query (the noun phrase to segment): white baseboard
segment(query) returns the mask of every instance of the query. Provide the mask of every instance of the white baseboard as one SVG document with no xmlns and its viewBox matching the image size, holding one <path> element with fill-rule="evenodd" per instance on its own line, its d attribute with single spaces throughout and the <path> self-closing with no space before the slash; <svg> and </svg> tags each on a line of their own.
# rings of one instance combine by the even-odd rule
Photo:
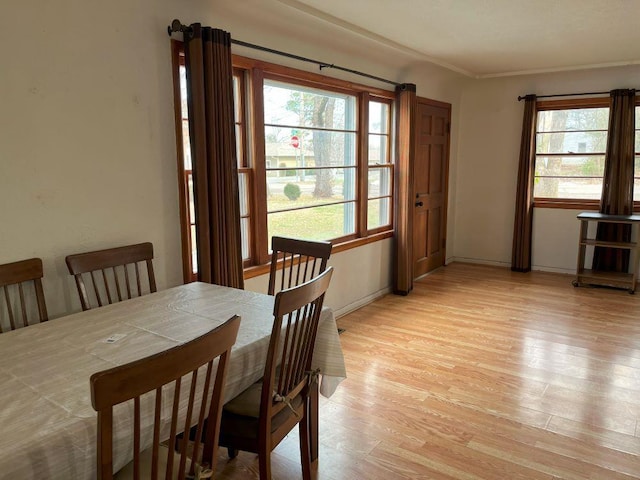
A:
<svg viewBox="0 0 640 480">
<path fill-rule="evenodd" d="M 546 272 L 564 274 L 576 275 L 576 271 L 575 268 L 570 269 L 553 267 L 546 266 L 532 265 L 532 270 Z"/>
<path fill-rule="evenodd" d="M 358 309 L 392 292 L 391 286 L 389 287 L 362 298 L 337 310 L 334 310 L 334 315 L 336 319 L 341 317 Z"/>
<path fill-rule="evenodd" d="M 447 264 L 457 261 L 467 263 L 495 266 L 510 268 L 512 264 L 505 262 L 491 261 L 480 259 L 461 257 L 453 257 Z M 575 275 L 575 268 L 570 269 L 540 265 L 532 265 L 531 269 L 534 271 L 538 271 L 554 273 Z"/>
<path fill-rule="evenodd" d="M 388 287 L 360 299 L 341 308 L 333 311 L 336 319 L 348 314 L 392 292 L 392 288 Z M 501 267 L 510 268 L 511 264 L 506 262 L 494 261 L 473 258 L 461 257 L 451 257 L 446 260 L 447 265 L 454 262 L 468 263 Z M 575 270 L 569 269 L 533 265 L 531 270 L 554 273 L 575 275 Z"/>
<path fill-rule="evenodd" d="M 459 262 L 486 265 L 492 266 L 511 267 L 511 264 L 506 262 L 494 261 L 474 258 L 462 257 L 452 257 L 451 261 L 448 261 L 447 264 L 454 262 Z"/>
</svg>

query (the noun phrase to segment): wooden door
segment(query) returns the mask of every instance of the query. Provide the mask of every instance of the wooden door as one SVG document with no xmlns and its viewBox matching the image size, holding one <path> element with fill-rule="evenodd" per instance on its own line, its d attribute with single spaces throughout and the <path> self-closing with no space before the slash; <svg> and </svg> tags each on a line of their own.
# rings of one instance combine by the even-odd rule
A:
<svg viewBox="0 0 640 480">
<path fill-rule="evenodd" d="M 447 191 L 449 146 L 449 130 L 451 105 L 418 97 L 416 124 L 416 151 L 414 169 L 413 188 L 415 204 L 413 249 L 414 257 L 414 278 L 421 276 L 443 265 L 445 260 Z"/>
</svg>

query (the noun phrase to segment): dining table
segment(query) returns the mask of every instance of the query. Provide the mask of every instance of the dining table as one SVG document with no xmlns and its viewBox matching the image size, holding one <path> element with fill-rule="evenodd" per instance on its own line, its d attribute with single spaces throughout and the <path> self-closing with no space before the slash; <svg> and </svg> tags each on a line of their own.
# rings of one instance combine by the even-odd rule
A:
<svg viewBox="0 0 640 480">
<path fill-rule="evenodd" d="M 188 341 L 207 332 L 235 315 L 241 316 L 239 332 L 231 353 L 224 393 L 225 402 L 233 398 L 262 377 L 273 323 L 274 296 L 200 282 L 194 282 L 117 303 L 73 314 L 5 333 L 0 336 L 0 479 L 43 479 L 80 480 L 96 478 L 96 412 L 92 409 L 89 379 L 92 374 L 154 354 Z M 329 398 L 347 374 L 335 319 L 331 309 L 324 307 L 321 313 L 312 365 L 322 373 L 316 391 Z M 129 448 L 118 448 L 119 444 L 128 445 L 129 431 L 118 427 L 117 408 L 114 412 L 114 470 L 118 469 L 131 460 L 133 453 Z M 317 419 L 312 428 L 312 456 L 317 458 L 318 438 L 317 417 L 318 404 L 317 392 L 312 400 L 311 417 Z"/>
</svg>

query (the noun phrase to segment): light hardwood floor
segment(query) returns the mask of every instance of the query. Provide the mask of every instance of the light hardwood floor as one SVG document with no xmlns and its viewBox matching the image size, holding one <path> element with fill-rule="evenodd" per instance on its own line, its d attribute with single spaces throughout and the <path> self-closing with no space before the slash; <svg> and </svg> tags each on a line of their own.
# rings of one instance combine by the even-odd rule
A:
<svg viewBox="0 0 640 480">
<path fill-rule="evenodd" d="M 620 290 L 571 287 L 571 276 L 536 272 L 521 274 L 502 268 L 454 263 L 420 280 L 408 297 L 389 295 L 337 321 L 346 330 L 341 337 L 349 376 L 330 399 L 321 399 L 319 480 L 363 479 L 631 479 L 640 478 L 640 294 L 632 295 Z M 272 454 L 274 479 L 301 479 L 297 433 L 291 434 Z M 231 461 L 221 452 L 216 479 L 258 478 L 256 456 L 246 453 Z"/>
</svg>

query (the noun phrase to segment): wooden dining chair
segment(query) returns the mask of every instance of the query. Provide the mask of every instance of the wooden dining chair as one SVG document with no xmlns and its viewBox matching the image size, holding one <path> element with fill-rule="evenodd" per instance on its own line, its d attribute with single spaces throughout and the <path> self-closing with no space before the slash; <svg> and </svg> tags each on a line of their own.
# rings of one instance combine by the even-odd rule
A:
<svg viewBox="0 0 640 480">
<path fill-rule="evenodd" d="M 66 256 L 66 261 L 70 274 L 74 275 L 83 311 L 91 309 L 93 305 L 102 306 L 156 291 L 156 286 L 153 265 L 153 243 L 144 243 Z M 147 274 L 146 278 L 148 283 L 144 286 L 143 277 L 140 265 L 146 265 Z M 85 276 L 88 280 L 89 289 L 85 283 Z"/>
<path fill-rule="evenodd" d="M 332 247 L 331 242 L 319 241 L 310 241 L 283 237 L 272 236 L 272 252 L 268 291 L 268 295 L 274 295 L 277 291 L 296 286 L 313 278 L 326 270 Z"/>
<path fill-rule="evenodd" d="M 0 307 L 0 312 L 6 312 L 7 322 L 0 321 L 0 333 L 29 325 L 29 317 L 31 312 L 29 308 L 29 300 L 34 299 L 37 306 L 39 322 L 48 321 L 48 314 L 41 280 L 43 276 L 43 266 L 41 258 L 32 258 L 26 260 L 0 265 L 0 284 L 2 288 L 5 308 Z"/>
<path fill-rule="evenodd" d="M 280 291 L 275 297 L 274 320 L 263 378 L 226 404 L 223 409 L 220 431 L 220 445 L 228 448 L 230 458 L 234 458 L 240 450 L 258 453 L 260 480 L 271 480 L 270 453 L 298 423 L 300 434 L 300 447 L 303 478 L 307 480 L 311 478 L 311 471 L 309 414 L 311 382 L 317 381 L 318 372 L 311 371 L 311 364 L 317 330 L 325 293 L 329 285 L 333 269 L 329 267 L 324 273 L 301 285 Z"/>
<path fill-rule="evenodd" d="M 210 478 L 216 463 L 222 399 L 231 348 L 235 343 L 240 323 L 240 317 L 234 316 L 223 324 L 196 339 L 143 359 L 96 373 L 90 379 L 92 406 L 97 412 L 97 480 L 140 478 L 184 479 L 189 478 Z M 132 461 L 113 476 L 113 452 L 114 406 L 133 399 L 133 425 L 130 440 L 133 444 Z M 202 444 L 202 457 L 199 441 L 187 452 L 187 442 L 183 442 L 181 450 L 175 451 L 165 445 L 175 445 L 177 433 L 187 431 L 192 427 L 201 433 L 206 419 L 207 427 Z M 142 439 L 152 437 L 152 445 L 141 452 Z M 141 409 L 141 403 L 155 406 L 152 414 Z M 180 411 L 185 412 L 184 419 L 178 419 Z M 141 418 L 149 418 L 149 425 L 143 422 Z M 162 431 L 168 429 L 168 436 Z"/>
</svg>

